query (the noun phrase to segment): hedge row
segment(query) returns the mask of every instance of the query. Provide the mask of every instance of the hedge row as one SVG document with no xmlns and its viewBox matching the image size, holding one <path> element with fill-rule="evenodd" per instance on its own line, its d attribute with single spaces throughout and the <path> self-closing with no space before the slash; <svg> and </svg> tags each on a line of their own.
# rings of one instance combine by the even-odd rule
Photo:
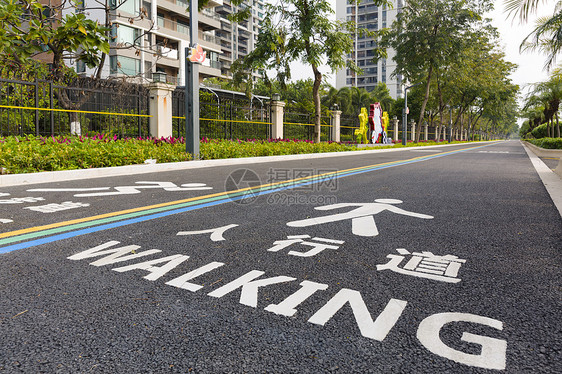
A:
<svg viewBox="0 0 562 374">
<path fill-rule="evenodd" d="M 547 149 L 562 149 L 562 138 L 550 138 L 544 137 L 546 138 L 536 139 L 526 139 L 529 143 L 533 144 L 536 146 Z"/>
<path fill-rule="evenodd" d="M 193 158 L 185 152 L 185 142 L 183 138 L 136 138 L 118 139 L 117 136 L 97 135 L 93 137 L 51 137 L 47 138 L 30 136 L 23 138 L 14 137 L 0 138 L 0 167 L 2 172 L 11 174 L 118 166 L 140 164 L 149 159 L 155 159 L 159 163 L 187 161 Z M 316 143 L 300 140 L 279 140 L 275 139 L 265 140 L 215 140 L 203 139 L 200 144 L 200 158 L 204 160 L 215 159 L 281 155 L 350 151 L 358 150 L 354 145 L 331 142 Z M 417 144 L 409 142 L 406 147 L 440 144 L 433 142 L 424 142 Z M 403 147 L 401 144 L 378 147 L 383 148 Z"/>
</svg>

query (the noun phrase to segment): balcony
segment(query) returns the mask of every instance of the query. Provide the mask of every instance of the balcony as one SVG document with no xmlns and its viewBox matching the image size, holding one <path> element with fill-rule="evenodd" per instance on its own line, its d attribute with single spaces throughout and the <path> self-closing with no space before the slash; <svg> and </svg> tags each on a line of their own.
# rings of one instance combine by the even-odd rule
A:
<svg viewBox="0 0 562 374">
<path fill-rule="evenodd" d="M 216 69 L 221 69 L 222 64 L 220 63 L 222 62 L 210 60 L 209 63 L 210 61 L 210 67 Z"/>
<path fill-rule="evenodd" d="M 227 15 L 228 14 L 232 14 L 232 8 L 231 6 L 227 4 L 223 4 L 223 5 L 216 8 L 216 10 L 218 13 Z"/>
<path fill-rule="evenodd" d="M 167 47 L 161 46 L 157 46 L 157 53 L 159 56 L 177 60 L 179 57 L 178 50 Z"/>
<path fill-rule="evenodd" d="M 219 45 L 221 44 L 220 38 L 217 37 L 213 35 L 201 32 L 199 32 L 199 39 L 204 42 L 207 42 Z"/>
<path fill-rule="evenodd" d="M 221 19 L 220 15 L 218 13 L 211 9 L 206 8 L 201 11 L 201 15 L 206 16 L 204 17 L 210 18 L 214 20 L 220 21 Z M 170 1 L 172 0 L 167 0 Z"/>
</svg>

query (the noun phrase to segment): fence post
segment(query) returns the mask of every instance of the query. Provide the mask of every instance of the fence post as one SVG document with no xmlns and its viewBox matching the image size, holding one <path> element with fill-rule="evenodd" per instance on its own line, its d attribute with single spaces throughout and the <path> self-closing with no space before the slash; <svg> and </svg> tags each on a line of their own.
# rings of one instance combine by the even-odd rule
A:
<svg viewBox="0 0 562 374">
<path fill-rule="evenodd" d="M 281 101 L 271 101 L 272 123 L 272 139 L 283 139 L 283 119 L 284 107 L 286 103 Z"/>
<path fill-rule="evenodd" d="M 150 112 L 150 136 L 157 138 L 172 136 L 172 93 L 175 88 L 174 86 L 159 82 L 151 82 L 148 86 L 150 93 L 149 114 Z"/>
<path fill-rule="evenodd" d="M 49 83 L 49 104 L 50 112 L 49 116 L 50 124 L 50 128 L 51 136 L 54 136 L 54 117 L 53 104 L 54 99 L 53 94 L 53 83 L 51 80 Z"/>
<path fill-rule="evenodd" d="M 393 118 L 394 124 L 394 129 L 393 138 L 394 142 L 396 142 L 398 141 L 399 129 L 399 120 L 395 118 L 394 120 Z"/>
<path fill-rule="evenodd" d="M 416 123 L 413 121 L 411 121 L 411 140 L 414 141 L 415 141 L 416 135 Z"/>
<path fill-rule="evenodd" d="M 341 136 L 341 117 L 342 111 L 338 110 L 333 110 L 332 112 L 331 110 L 332 120 L 332 126 L 331 130 L 332 134 L 331 135 L 332 141 L 336 142 L 340 142 Z"/>
<path fill-rule="evenodd" d="M 427 143 L 428 139 L 428 130 L 429 126 L 428 123 L 425 123 L 424 134 L 424 139 Z"/>
<path fill-rule="evenodd" d="M 39 86 L 38 81 L 39 80 L 35 79 L 35 86 L 34 84 L 35 90 L 35 108 L 39 107 Z M 35 109 L 35 126 L 36 136 L 39 136 L 39 110 Z"/>
</svg>

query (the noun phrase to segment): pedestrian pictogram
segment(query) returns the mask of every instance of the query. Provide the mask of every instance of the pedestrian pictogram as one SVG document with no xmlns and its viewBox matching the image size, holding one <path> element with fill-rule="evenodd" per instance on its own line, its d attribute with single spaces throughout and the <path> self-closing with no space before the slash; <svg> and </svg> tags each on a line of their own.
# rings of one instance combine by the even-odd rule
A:
<svg viewBox="0 0 562 374">
<path fill-rule="evenodd" d="M 402 203 L 402 200 L 390 199 L 376 199 L 374 203 L 341 203 L 317 207 L 314 209 L 324 211 L 346 208 L 347 207 L 357 207 L 348 212 L 290 222 L 286 224 L 291 227 L 307 227 L 327 223 L 342 221 L 351 219 L 352 223 L 352 233 L 359 236 L 370 237 L 378 236 L 379 232 L 375 221 L 374 216 L 382 212 L 387 211 L 402 215 L 425 219 L 433 219 L 433 216 L 407 211 L 392 205 Z"/>
</svg>

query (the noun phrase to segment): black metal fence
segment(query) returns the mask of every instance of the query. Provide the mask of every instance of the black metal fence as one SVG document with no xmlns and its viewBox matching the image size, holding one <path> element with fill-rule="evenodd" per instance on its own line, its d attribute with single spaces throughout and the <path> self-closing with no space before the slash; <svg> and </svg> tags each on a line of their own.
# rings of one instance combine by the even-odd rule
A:
<svg viewBox="0 0 562 374">
<path fill-rule="evenodd" d="M 309 113 L 284 111 L 283 130 L 284 138 L 289 139 L 307 140 L 314 141 L 314 115 Z M 321 141 L 327 141 L 331 140 L 331 117 L 321 116 Z"/>
<path fill-rule="evenodd" d="M 269 97 L 254 96 L 250 99 L 241 93 L 219 89 L 201 88 L 199 93 L 200 101 L 200 138 L 225 139 L 269 139 L 271 135 L 271 114 Z M 173 137 L 185 137 L 185 87 L 179 87 L 173 92 L 172 101 Z"/>
<path fill-rule="evenodd" d="M 360 124 L 359 120 L 358 115 L 342 115 L 340 118 L 340 140 L 343 142 L 356 142 L 355 130 L 360 129 Z"/>
<path fill-rule="evenodd" d="M 149 136 L 149 90 L 141 85 L 113 80 L 94 80 L 81 78 L 77 79 L 67 86 L 58 85 L 51 81 L 37 80 L 33 82 L 5 79 L 0 79 L 0 136 L 35 134 L 37 136 L 54 136 L 70 134 L 72 127 L 76 132 L 84 134 L 90 132 L 112 134 L 122 137 Z"/>
</svg>

